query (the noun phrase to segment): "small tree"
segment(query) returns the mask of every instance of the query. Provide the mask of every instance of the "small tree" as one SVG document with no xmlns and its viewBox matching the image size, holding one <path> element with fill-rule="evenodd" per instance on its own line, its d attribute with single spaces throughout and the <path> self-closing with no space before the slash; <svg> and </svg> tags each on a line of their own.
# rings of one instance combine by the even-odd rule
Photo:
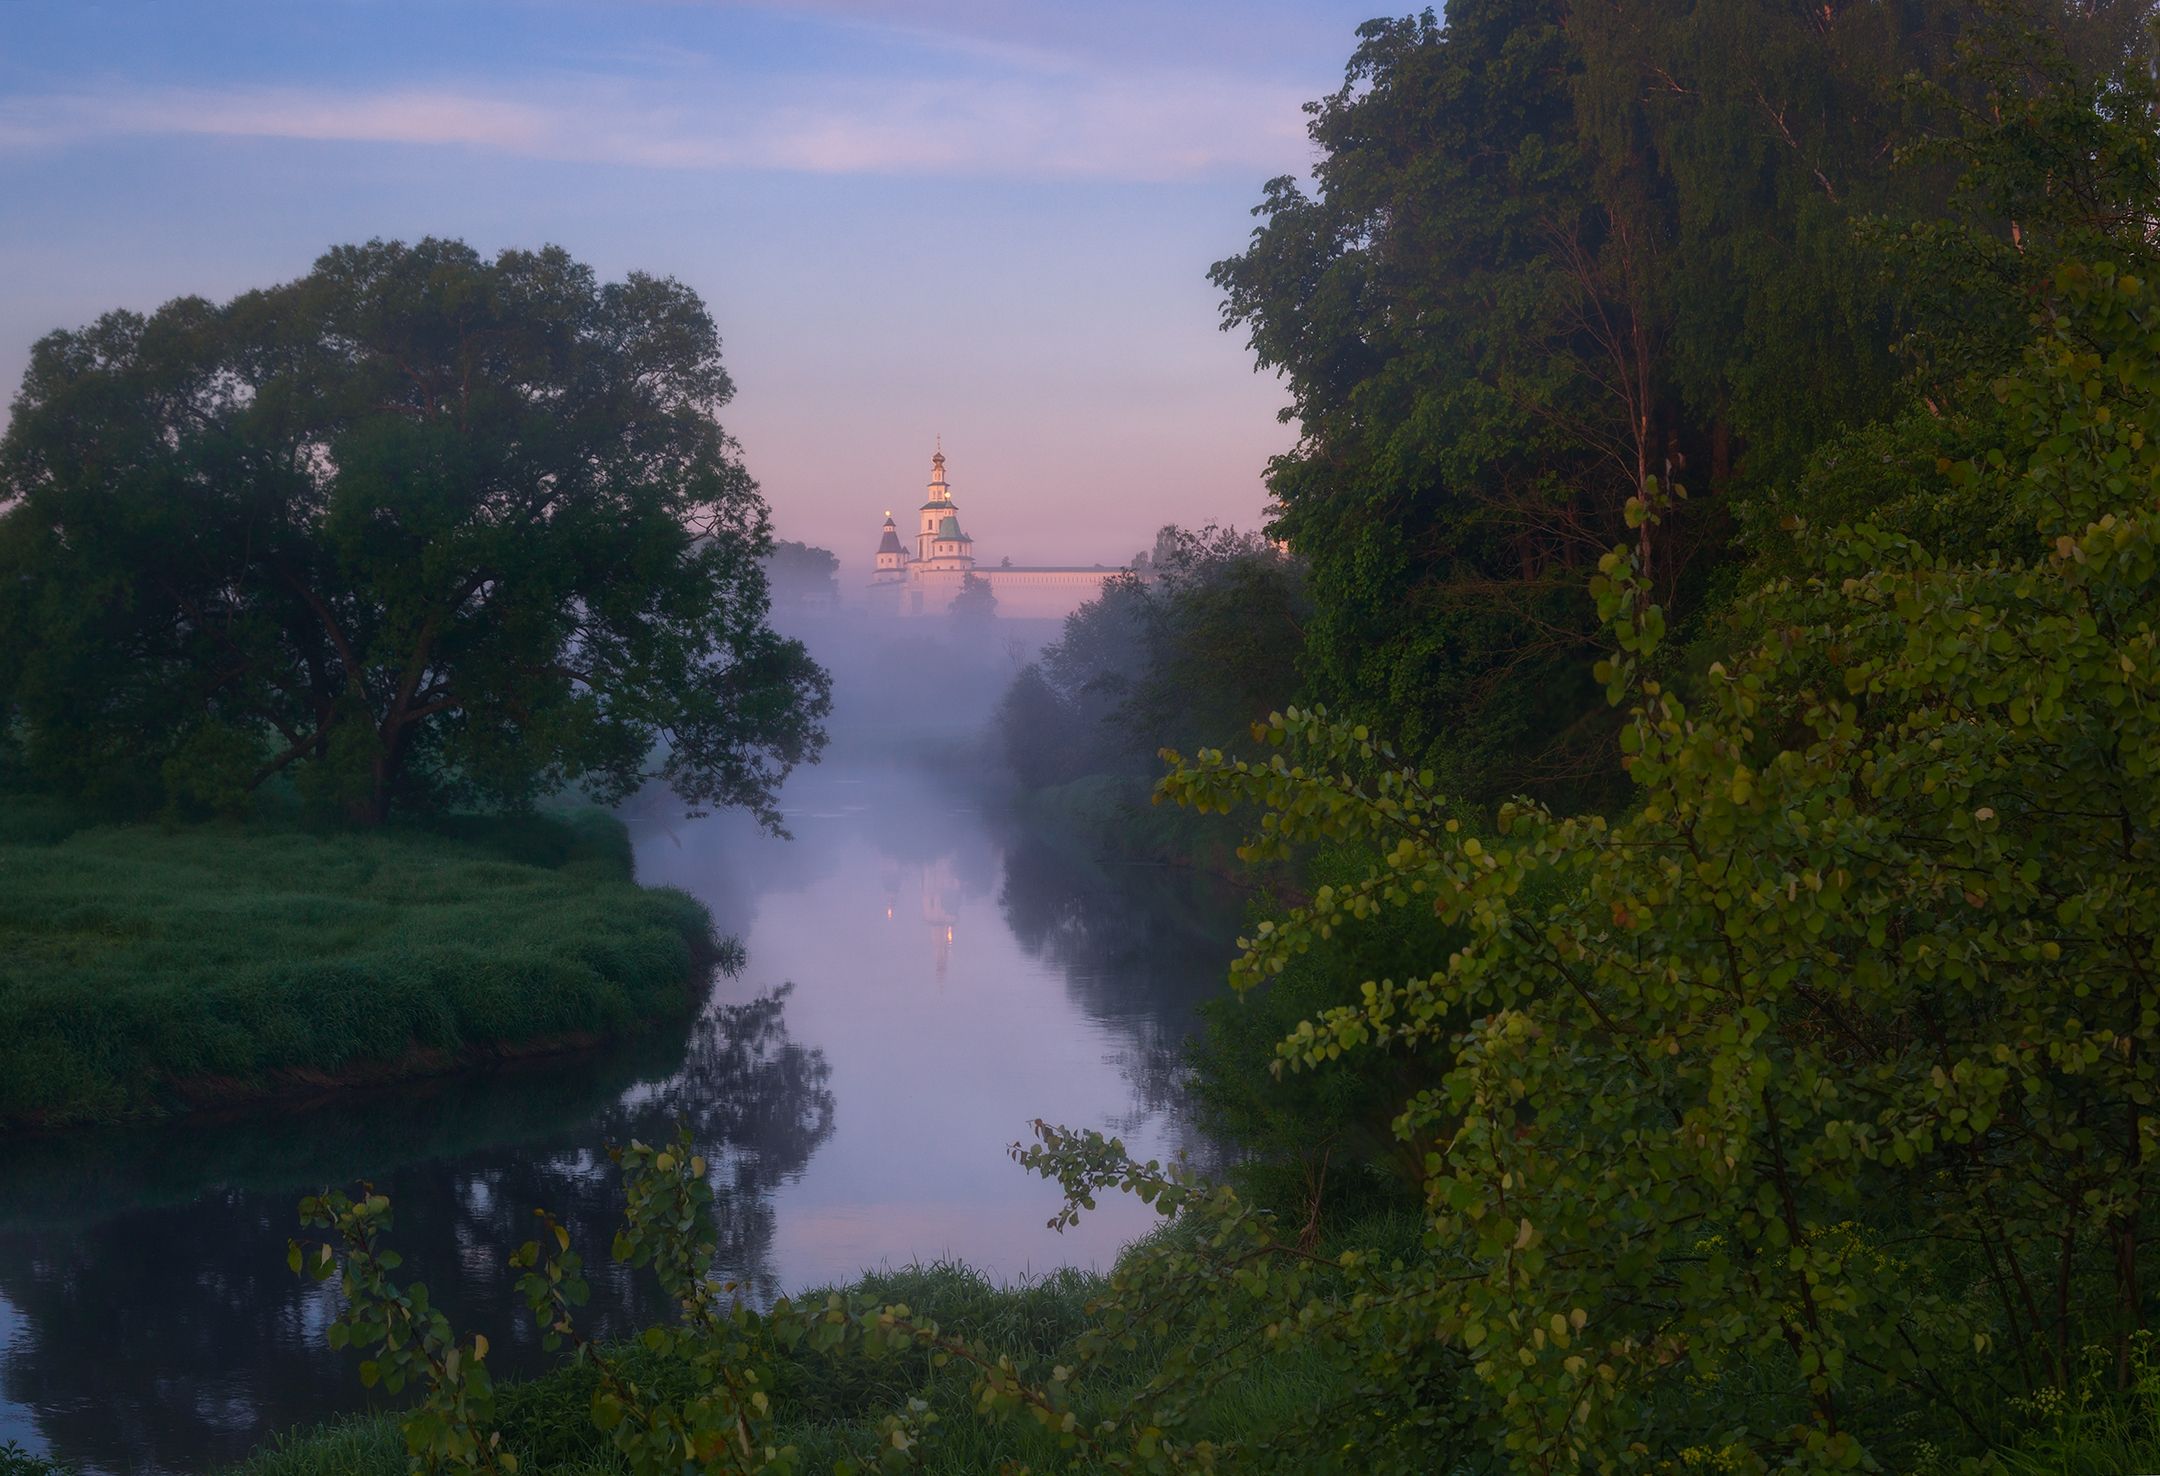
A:
<svg viewBox="0 0 2160 1476">
<path fill-rule="evenodd" d="M 34 770 L 67 788 L 101 798 L 230 801 L 291 767 L 306 790 L 370 824 L 403 799 L 472 799 L 515 806 L 572 781 L 609 800 L 657 772 L 691 804 L 745 804 L 776 825 L 771 796 L 791 765 L 817 757 L 830 684 L 803 649 L 766 627 L 767 509 L 714 413 L 733 394 L 711 318 L 689 288 L 641 273 L 607 285 L 560 250 L 507 251 L 487 262 L 460 242 L 338 247 L 299 280 L 217 304 L 185 297 L 148 316 L 122 311 L 36 344 L 0 457 L 0 700 L 14 707 Z"/>
<path fill-rule="evenodd" d="M 985 625 L 995 618 L 998 601 L 991 583 L 988 579 L 970 572 L 964 575 L 961 588 L 950 603 L 948 611 L 955 621 L 964 625 L 975 626 Z"/>
</svg>

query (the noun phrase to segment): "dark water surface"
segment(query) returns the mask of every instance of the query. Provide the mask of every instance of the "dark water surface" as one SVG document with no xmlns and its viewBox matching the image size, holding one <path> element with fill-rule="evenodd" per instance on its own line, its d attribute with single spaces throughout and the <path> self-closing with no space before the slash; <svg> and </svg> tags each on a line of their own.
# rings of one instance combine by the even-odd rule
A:
<svg viewBox="0 0 2160 1476">
<path fill-rule="evenodd" d="M 1237 902 L 1162 868 L 1099 867 L 1044 838 L 1012 834 L 969 802 L 903 770 L 804 775 L 784 800 L 793 843 L 763 838 L 739 815 L 683 823 L 662 808 L 631 817 L 642 880 L 690 889 L 748 949 L 743 974 L 721 979 L 699 1021 L 605 1054 L 330 1099 L 308 1108 L 0 1145 L 0 1436 L 103 1472 L 197 1472 L 238 1457 L 272 1431 L 365 1405 L 350 1356 L 323 1345 L 335 1292 L 298 1282 L 283 1263 L 299 1194 L 365 1177 L 394 1197 L 405 1277 L 425 1281 L 459 1326 L 487 1332 L 498 1374 L 543 1362 L 502 1265 L 542 1204 L 571 1221 L 594 1284 L 587 1326 L 617 1334 L 660 1312 L 650 1283 L 621 1277 L 606 1255 L 617 1211 L 604 1141 L 662 1134 L 686 1116 L 713 1162 L 722 1265 L 769 1294 L 850 1278 L 866 1267 L 955 1256 L 1002 1278 L 1107 1261 L 1151 1220 L 1141 1205 L 1112 1201 L 1062 1237 L 1044 1228 L 1057 1196 L 1005 1158 L 1032 1118 L 1115 1129 L 1146 1155 L 1190 1146 L 1179 1106 L 1177 1052 L 1197 1002 L 1219 988 Z"/>
</svg>

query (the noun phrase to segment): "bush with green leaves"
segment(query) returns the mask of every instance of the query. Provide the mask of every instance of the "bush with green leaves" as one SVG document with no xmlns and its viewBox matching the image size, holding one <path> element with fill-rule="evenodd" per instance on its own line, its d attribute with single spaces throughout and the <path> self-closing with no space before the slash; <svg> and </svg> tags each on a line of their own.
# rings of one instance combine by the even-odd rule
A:
<svg viewBox="0 0 2160 1476">
<path fill-rule="evenodd" d="M 574 1320 L 589 1291 L 566 1229 L 545 1211 L 535 1211 L 541 1233 L 512 1254 L 511 1264 L 549 1352 L 570 1346 L 575 1364 L 593 1370 L 589 1418 L 623 1469 L 640 1476 L 699 1471 L 777 1476 L 802 1469 L 798 1449 L 778 1438 L 780 1407 L 774 1396 L 782 1368 L 803 1355 L 878 1359 L 917 1354 L 939 1369 L 951 1363 L 972 1368 L 975 1406 L 982 1415 L 1027 1415 L 1065 1446 L 1102 1443 L 1080 1427 L 1064 1388 L 1066 1370 L 1029 1380 L 1013 1358 L 946 1332 L 906 1307 L 835 1292 L 819 1302 L 780 1301 L 763 1312 L 747 1304 L 737 1284 L 714 1277 L 709 1169 L 684 1127 L 671 1144 L 610 1147 L 621 1173 L 627 1214 L 612 1247 L 616 1260 L 653 1272 L 677 1308 L 677 1321 L 645 1330 L 632 1357 L 580 1337 Z M 333 1191 L 301 1202 L 302 1224 L 330 1231 L 329 1239 L 290 1243 L 289 1262 L 295 1273 L 338 1282 L 346 1308 L 328 1333 L 333 1346 L 362 1349 L 361 1379 L 395 1394 L 412 1385 L 420 1400 L 401 1425 L 413 1472 L 517 1472 L 520 1463 L 495 1426 L 496 1393 L 486 1364 L 488 1340 L 476 1334 L 461 1340 L 421 1285 L 401 1286 L 390 1275 L 401 1262 L 381 1241 L 392 1222 L 390 1200 L 364 1184 L 357 1198 Z M 936 1417 L 924 1400 L 908 1397 L 876 1425 L 874 1444 L 834 1462 L 836 1476 L 906 1468 Z"/>
<path fill-rule="evenodd" d="M 73 1468 L 27 1452 L 14 1440 L 0 1442 L 0 1476 L 72 1476 Z"/>
</svg>

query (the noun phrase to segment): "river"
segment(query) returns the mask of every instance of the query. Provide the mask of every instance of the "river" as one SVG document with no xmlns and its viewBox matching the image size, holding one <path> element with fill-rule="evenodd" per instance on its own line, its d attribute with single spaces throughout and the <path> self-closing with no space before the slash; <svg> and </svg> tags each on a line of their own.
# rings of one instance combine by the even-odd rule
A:
<svg viewBox="0 0 2160 1476">
<path fill-rule="evenodd" d="M 1099 865 L 1046 837 L 1024 835 L 919 770 L 828 767 L 797 776 L 782 798 L 792 841 L 765 837 L 739 813 L 683 822 L 659 805 L 629 812 L 641 880 L 690 890 L 747 949 L 743 971 L 720 979 L 699 1019 L 595 1056 L 538 1062 L 217 1121 L 197 1120 L 0 1144 L 0 1438 L 77 1463 L 87 1473 L 199 1472 L 239 1457 L 272 1432 L 366 1406 L 351 1356 L 323 1344 L 335 1293 L 300 1283 L 284 1266 L 299 1194 L 366 1178 L 393 1197 L 406 1278 L 424 1281 L 459 1326 L 488 1333 L 498 1374 L 543 1365 L 503 1264 L 542 1205 L 571 1220 L 594 1284 L 587 1327 L 618 1334 L 661 1314 L 652 1288 L 609 1264 L 615 1191 L 603 1143 L 664 1134 L 686 1117 L 713 1162 L 721 1267 L 764 1297 L 849 1279 L 865 1268 L 952 1257 L 1006 1280 L 1069 1265 L 1104 1266 L 1152 1221 L 1140 1204 L 1112 1199 L 1062 1236 L 1045 1228 L 1059 1197 L 1006 1157 L 1033 1118 L 1116 1130 L 1144 1157 L 1200 1148 L 1180 1105 L 1179 1050 L 1198 1002 L 1220 988 L 1237 900 L 1175 870 Z"/>
</svg>

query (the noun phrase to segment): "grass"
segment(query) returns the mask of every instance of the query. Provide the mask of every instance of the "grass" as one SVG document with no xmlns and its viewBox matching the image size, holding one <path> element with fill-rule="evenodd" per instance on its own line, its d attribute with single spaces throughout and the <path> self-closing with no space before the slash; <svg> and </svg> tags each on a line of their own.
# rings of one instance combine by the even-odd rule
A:
<svg viewBox="0 0 2160 1476">
<path fill-rule="evenodd" d="M 2135 1343 L 2130 1387 L 2120 1389 L 2112 1350 L 2090 1347 L 2069 1391 L 2044 1391 L 2041 1397 L 2028 1402 L 2032 1429 L 2018 1445 L 2000 1456 L 2005 1476 L 2140 1476 L 2160 1470 L 2160 1358 L 2149 1335 L 2139 1334 Z"/>
<path fill-rule="evenodd" d="M 658 1016 L 684 1013 L 715 952 L 709 916 L 692 897 L 634 884 L 626 832 L 598 810 L 509 820 L 458 819 L 429 827 L 318 834 L 290 824 L 86 825 L 52 800 L 0 795 L 0 1126 L 54 1126 L 146 1116 L 295 1089 L 444 1069 L 460 1060 L 619 1036 Z"/>
</svg>

